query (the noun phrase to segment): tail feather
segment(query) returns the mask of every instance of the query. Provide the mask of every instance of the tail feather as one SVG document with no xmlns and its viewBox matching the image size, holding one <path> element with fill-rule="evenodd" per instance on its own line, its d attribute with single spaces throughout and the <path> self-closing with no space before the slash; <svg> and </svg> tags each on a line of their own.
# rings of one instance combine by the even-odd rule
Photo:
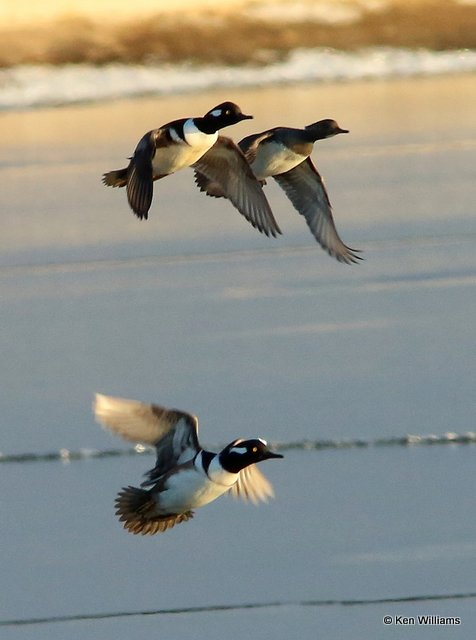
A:
<svg viewBox="0 0 476 640">
<path fill-rule="evenodd" d="M 102 181 L 106 186 L 117 187 L 122 187 L 126 186 L 127 182 L 127 177 L 128 169 L 124 167 L 123 169 L 115 170 L 103 174 Z"/>
<path fill-rule="evenodd" d="M 157 506 L 149 491 L 130 486 L 121 490 L 118 495 L 115 501 L 116 511 L 116 515 L 119 516 L 119 521 L 124 523 L 124 528 L 134 534 L 151 535 L 165 531 L 182 522 L 185 522 L 193 517 L 193 512 L 189 511 L 179 514 L 174 514 L 156 515 L 156 508 Z"/>
</svg>

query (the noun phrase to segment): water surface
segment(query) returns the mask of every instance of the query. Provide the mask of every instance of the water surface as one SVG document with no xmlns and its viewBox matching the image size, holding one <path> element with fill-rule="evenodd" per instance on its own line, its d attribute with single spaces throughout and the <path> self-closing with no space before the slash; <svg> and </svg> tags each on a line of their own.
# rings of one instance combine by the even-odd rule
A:
<svg viewBox="0 0 476 640">
<path fill-rule="evenodd" d="M 198 414 L 203 442 L 215 447 L 238 436 L 261 435 L 274 442 L 376 438 L 474 430 L 476 263 L 474 250 L 476 126 L 470 104 L 476 85 L 466 77 L 392 82 L 215 93 L 1 115 L 2 229 L 0 267 L 2 452 L 8 454 L 122 446 L 93 423 L 90 407 L 94 390 L 172 405 Z M 262 465 L 275 486 L 277 499 L 256 509 L 225 498 L 198 512 L 195 519 L 158 538 L 138 538 L 124 533 L 113 516 L 112 499 L 121 485 L 137 482 L 154 460 L 149 456 L 59 462 L 1 465 L 4 490 L 1 536 L 4 561 L 0 620 L 107 613 L 205 608 L 211 610 L 2 628 L 4 638 L 121 638 L 153 632 L 177 639 L 200 630 L 196 637 L 242 637 L 314 637 L 318 628 L 325 638 L 408 637 L 407 631 L 381 624 L 385 613 L 459 615 L 464 624 L 450 631 L 457 637 L 472 638 L 474 599 L 385 604 L 379 599 L 475 593 L 474 447 L 470 445 L 435 446 L 287 452 L 284 460 Z M 340 234 L 349 245 L 364 250 L 364 263 L 350 267 L 333 261 L 315 244 L 304 223 L 273 184 L 266 189 L 284 236 L 274 241 L 261 236 L 226 203 L 209 200 L 195 190 L 191 173 L 184 171 L 159 183 L 148 223 L 140 223 L 129 213 L 124 193 L 101 186 L 100 173 L 121 165 L 143 132 L 178 115 L 200 113 L 226 97 L 236 101 L 256 119 L 227 131 L 236 137 L 277 124 L 299 125 L 332 116 L 352 133 L 319 144 L 314 157 L 327 182 Z M 349 600 L 375 602 L 367 605 L 322 604 Z M 418 627 L 419 637 L 429 637 L 435 629 Z M 257 609 L 232 609 L 247 604 L 270 605 Z"/>
</svg>

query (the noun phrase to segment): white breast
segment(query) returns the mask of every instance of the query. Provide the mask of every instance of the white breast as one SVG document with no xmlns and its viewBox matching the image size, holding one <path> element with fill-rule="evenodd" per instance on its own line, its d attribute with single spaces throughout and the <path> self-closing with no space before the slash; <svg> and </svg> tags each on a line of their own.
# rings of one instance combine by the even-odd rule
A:
<svg viewBox="0 0 476 640">
<path fill-rule="evenodd" d="M 193 467 L 172 475 L 167 482 L 167 489 L 159 494 L 159 504 L 162 512 L 179 513 L 186 510 L 200 507 L 216 499 L 228 490 L 238 478 L 238 474 L 231 474 L 214 465 L 212 460 L 208 476 L 198 467 Z"/>
<path fill-rule="evenodd" d="M 174 142 L 170 145 L 158 148 L 152 162 L 154 176 L 161 176 L 173 173 L 183 168 L 189 167 L 197 161 L 211 148 L 218 138 L 218 133 L 206 134 L 200 131 L 194 124 L 191 118 L 184 123 L 184 134 L 185 142 L 171 130 L 171 136 Z"/>
<path fill-rule="evenodd" d="M 185 141 L 189 145 L 195 149 L 204 150 L 203 153 L 210 149 L 217 140 L 218 138 L 218 133 L 207 134 L 199 130 L 195 125 L 193 119 L 189 118 L 184 124 L 183 128 Z"/>
<path fill-rule="evenodd" d="M 214 482 L 218 484 L 226 487 L 227 489 L 231 486 L 238 480 L 239 474 L 231 473 L 223 469 L 219 461 L 218 455 L 217 457 L 213 458 L 208 468 L 208 477 Z"/>
<path fill-rule="evenodd" d="M 262 179 L 285 172 L 295 167 L 305 159 L 305 156 L 296 153 L 284 145 L 274 142 L 268 142 L 259 146 L 256 158 L 251 166 L 255 175 L 258 179 Z"/>
</svg>

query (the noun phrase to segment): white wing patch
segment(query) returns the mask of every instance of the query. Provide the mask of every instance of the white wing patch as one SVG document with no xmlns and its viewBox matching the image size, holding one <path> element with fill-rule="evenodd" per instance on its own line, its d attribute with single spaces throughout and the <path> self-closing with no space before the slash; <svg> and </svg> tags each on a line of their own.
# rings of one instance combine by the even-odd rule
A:
<svg viewBox="0 0 476 640">
<path fill-rule="evenodd" d="M 169 132 L 171 137 L 174 142 L 182 143 L 183 145 L 183 141 L 182 139 L 175 129 L 174 127 L 170 127 Z"/>
</svg>

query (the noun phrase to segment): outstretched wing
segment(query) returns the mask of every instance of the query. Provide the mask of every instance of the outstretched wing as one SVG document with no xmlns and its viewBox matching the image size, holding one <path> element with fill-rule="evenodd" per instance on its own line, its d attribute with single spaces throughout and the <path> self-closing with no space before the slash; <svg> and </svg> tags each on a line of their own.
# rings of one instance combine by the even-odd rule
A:
<svg viewBox="0 0 476 640">
<path fill-rule="evenodd" d="M 141 442 L 155 446 L 157 455 L 155 468 L 147 474 L 149 479 L 144 485 L 151 483 L 176 465 L 184 463 L 192 459 L 200 449 L 198 438 L 198 419 L 190 414 L 176 410 L 170 410 L 158 405 L 144 403 L 133 400 L 96 394 L 93 410 L 97 421 L 103 426 L 127 440 L 134 442 Z"/>
<path fill-rule="evenodd" d="M 148 131 L 139 142 L 127 170 L 127 196 L 129 204 L 134 213 L 141 219 L 147 219 L 153 196 L 153 173 L 152 162 L 155 152 L 155 131 Z"/>
<path fill-rule="evenodd" d="M 296 210 L 304 217 L 313 236 L 326 251 L 340 262 L 355 263 L 362 259 L 358 254 L 360 252 L 345 245 L 338 235 L 333 218 L 331 204 L 322 178 L 309 157 L 300 164 L 287 172 L 273 176 L 279 185 L 285 192 Z"/>
<path fill-rule="evenodd" d="M 207 190 L 207 184 L 210 182 L 218 185 L 218 191 L 209 195 L 225 196 L 249 222 L 263 234 L 275 236 L 281 233 L 259 181 L 254 175 L 244 155 L 232 140 L 223 136 L 219 136 L 217 142 L 197 162 L 192 165 L 196 172 L 196 181 L 201 190 Z M 208 181 L 203 180 L 200 173 L 207 177 Z"/>
<path fill-rule="evenodd" d="M 252 464 L 241 470 L 237 482 L 230 488 L 230 494 L 235 498 L 239 498 L 256 504 L 261 501 L 266 502 L 269 498 L 274 497 L 274 492 L 271 484 L 258 468 L 256 464 Z"/>
</svg>

